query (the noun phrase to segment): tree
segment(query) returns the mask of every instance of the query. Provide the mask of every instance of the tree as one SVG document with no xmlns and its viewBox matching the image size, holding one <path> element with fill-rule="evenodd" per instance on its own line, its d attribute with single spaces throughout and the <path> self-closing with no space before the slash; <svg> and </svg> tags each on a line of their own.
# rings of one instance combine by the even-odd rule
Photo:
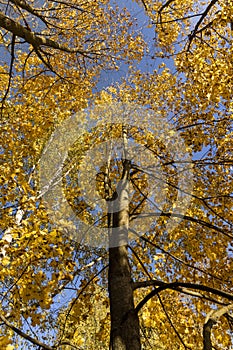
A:
<svg viewBox="0 0 233 350">
<path fill-rule="evenodd" d="M 1 173 L 1 308 L 2 332 L 0 345 L 8 349 L 15 348 L 23 338 L 24 348 L 62 349 L 107 348 L 114 350 L 159 348 L 190 349 L 228 349 L 232 344 L 232 294 L 231 290 L 232 226 L 231 216 L 232 202 L 232 29 L 232 17 L 233 5 L 231 1 L 207 1 L 201 4 L 190 1 L 175 1 L 156 2 L 146 0 L 138 2 L 155 30 L 155 44 L 153 56 L 158 62 L 156 70 L 145 72 L 135 69 L 136 62 L 149 53 L 151 42 L 147 48 L 130 13 L 106 1 L 73 2 L 57 1 L 37 6 L 34 2 L 10 1 L 5 3 L 0 18 L 2 30 L 2 45 L 10 48 L 11 63 L 3 65 L 1 79 L 7 89 L 2 92 L 1 152 L 4 161 Z M 129 65 L 128 77 L 102 91 L 94 90 L 103 69 L 115 69 L 123 61 Z M 70 223 L 70 207 L 75 215 Z M 61 187 L 65 205 L 59 196 Z"/>
</svg>

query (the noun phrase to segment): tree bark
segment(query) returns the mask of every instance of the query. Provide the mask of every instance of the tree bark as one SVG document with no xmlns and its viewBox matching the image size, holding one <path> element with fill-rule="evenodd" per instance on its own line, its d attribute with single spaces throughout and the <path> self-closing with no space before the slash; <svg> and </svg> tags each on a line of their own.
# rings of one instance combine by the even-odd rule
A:
<svg viewBox="0 0 233 350">
<path fill-rule="evenodd" d="M 133 294 L 133 285 L 131 277 L 131 271 L 128 257 L 127 242 L 128 244 L 129 206 L 129 202 L 128 185 L 130 162 L 126 160 L 123 163 L 123 172 L 122 179 L 118 185 L 114 198 L 114 201 L 109 201 L 109 212 L 108 216 L 109 238 L 110 247 L 109 250 L 109 274 L 108 278 L 110 303 L 111 324 L 110 345 L 110 350 L 141 350 L 139 319 L 136 311 L 135 310 Z"/>
<path fill-rule="evenodd" d="M 58 42 L 52 40 L 48 38 L 34 34 L 31 30 L 24 27 L 24 26 L 5 15 L 0 11 L 0 27 L 10 32 L 16 36 L 22 38 L 28 43 L 32 45 L 35 49 L 39 49 L 42 46 L 50 47 L 51 48 L 69 53 L 75 53 L 84 54 L 86 53 L 77 48 L 70 48 L 58 43 Z"/>
<path fill-rule="evenodd" d="M 211 335 L 211 331 L 214 324 L 216 324 L 220 317 L 221 317 L 226 314 L 231 310 L 233 310 L 233 304 L 228 304 L 217 310 L 212 310 L 208 313 L 206 317 L 205 322 L 203 329 L 203 350 L 212 350 L 213 346 L 212 347 Z"/>
</svg>

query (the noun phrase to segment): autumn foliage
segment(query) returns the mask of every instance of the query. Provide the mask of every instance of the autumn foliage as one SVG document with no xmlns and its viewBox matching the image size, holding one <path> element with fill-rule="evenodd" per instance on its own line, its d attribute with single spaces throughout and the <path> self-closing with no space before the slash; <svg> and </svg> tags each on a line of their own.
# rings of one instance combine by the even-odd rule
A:
<svg viewBox="0 0 233 350">
<path fill-rule="evenodd" d="M 65 1 L 3 0 L 0 5 L 1 88 L 0 181 L 0 320 L 0 349 L 105 349 L 118 350 L 159 349 L 228 350 L 233 346 L 232 237 L 233 161 L 232 157 L 233 73 L 233 4 L 232 0 L 184 1 L 176 0 L 158 1 L 146 0 L 128 1 L 126 5 L 109 0 Z M 65 153 L 66 141 L 48 151 L 59 130 L 71 120 L 76 121 L 79 130 L 85 129 Z M 54 159 L 63 152 L 65 156 L 58 169 L 60 178 L 50 173 Z M 62 189 L 66 206 L 62 206 L 51 189 L 58 184 Z M 69 221 L 64 212 L 68 205 L 76 219 Z M 41 187 L 41 172 L 52 181 Z M 132 121 L 127 115 L 128 110 L 138 116 Z M 88 238 L 79 221 L 89 227 Z M 51 200 L 59 202 L 57 207 L 47 206 Z M 46 153 L 50 162 L 44 162 Z"/>
</svg>

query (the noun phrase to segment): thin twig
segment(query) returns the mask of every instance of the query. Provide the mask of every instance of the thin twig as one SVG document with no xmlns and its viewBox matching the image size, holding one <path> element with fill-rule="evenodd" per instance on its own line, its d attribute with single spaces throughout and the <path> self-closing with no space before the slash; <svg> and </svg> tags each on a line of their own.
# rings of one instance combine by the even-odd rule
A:
<svg viewBox="0 0 233 350">
<path fill-rule="evenodd" d="M 12 80 L 13 68 L 15 56 L 14 52 L 15 46 L 15 41 L 16 37 L 14 33 L 12 36 L 11 47 L 11 58 L 9 72 L 9 76 L 7 88 L 1 102 L 1 115 L 3 109 L 4 103 L 10 90 L 11 80 Z"/>
</svg>

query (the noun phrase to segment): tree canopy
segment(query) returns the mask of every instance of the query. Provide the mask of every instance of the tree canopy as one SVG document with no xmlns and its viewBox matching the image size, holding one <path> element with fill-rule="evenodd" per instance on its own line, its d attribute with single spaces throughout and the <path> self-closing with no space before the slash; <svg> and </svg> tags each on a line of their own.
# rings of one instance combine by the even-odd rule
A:
<svg viewBox="0 0 233 350">
<path fill-rule="evenodd" d="M 233 2 L 229 0 L 183 1 L 178 0 L 156 1 L 146 0 L 128 1 L 124 4 L 108 0 L 68 1 L 2 0 L 0 4 L 1 89 L 0 180 L 0 286 L 1 308 L 0 349 L 109 349 L 113 350 L 162 349 L 182 349 L 225 350 L 233 347 L 232 238 L 233 161 L 232 157 L 233 73 Z M 120 77 L 103 88 L 103 75 Z"/>
</svg>

